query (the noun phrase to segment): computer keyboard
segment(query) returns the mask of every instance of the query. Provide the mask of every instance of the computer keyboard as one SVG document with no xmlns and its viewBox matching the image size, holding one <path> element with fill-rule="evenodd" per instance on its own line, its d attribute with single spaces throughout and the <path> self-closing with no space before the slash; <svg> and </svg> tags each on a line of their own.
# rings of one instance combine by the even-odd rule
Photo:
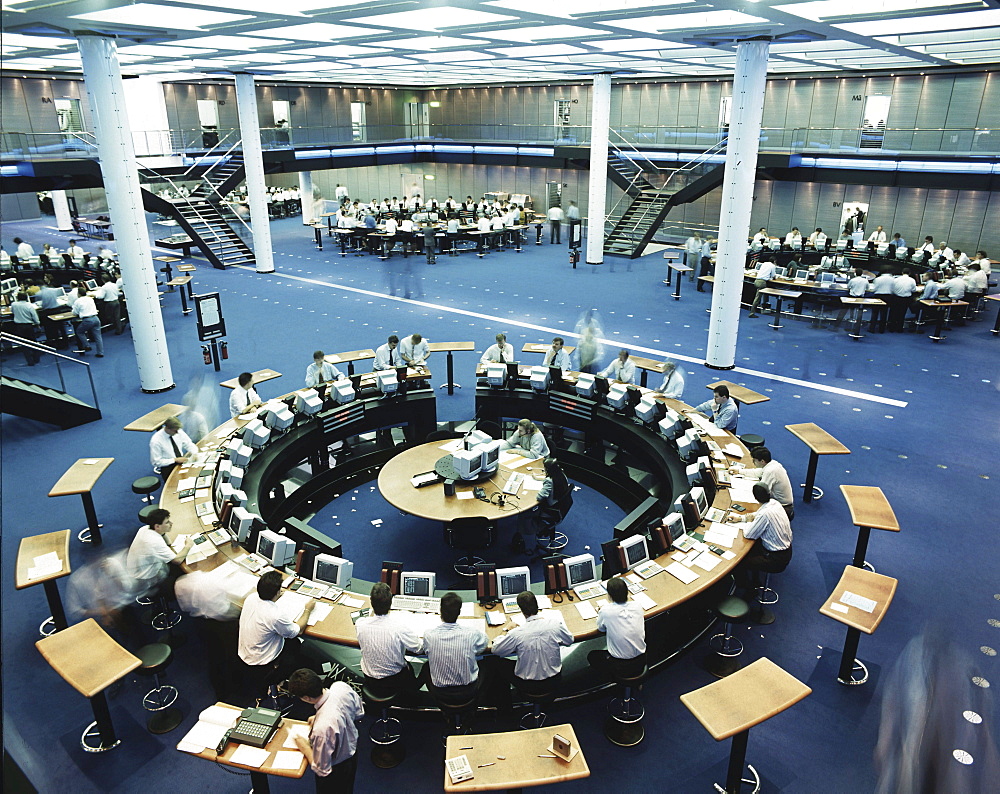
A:
<svg viewBox="0 0 1000 794">
<path fill-rule="evenodd" d="M 516 472 L 510 475 L 503 488 L 503 493 L 507 495 L 516 495 L 520 488 L 524 480 L 525 474 Z"/>
<path fill-rule="evenodd" d="M 408 596 L 394 596 L 391 605 L 391 610 L 401 610 L 419 612 L 428 612 L 435 613 L 440 611 L 440 599 L 432 597 Z"/>
</svg>

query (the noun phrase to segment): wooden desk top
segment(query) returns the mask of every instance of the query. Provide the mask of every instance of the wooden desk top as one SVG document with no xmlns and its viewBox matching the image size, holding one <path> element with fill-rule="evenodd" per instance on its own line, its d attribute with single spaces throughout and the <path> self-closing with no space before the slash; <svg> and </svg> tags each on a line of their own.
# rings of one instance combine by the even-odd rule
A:
<svg viewBox="0 0 1000 794">
<path fill-rule="evenodd" d="M 630 355 L 629 361 L 632 361 L 637 368 L 662 374 L 665 361 L 652 359 L 639 356 Z"/>
<path fill-rule="evenodd" d="M 433 470 L 436 462 L 449 453 L 440 448 L 448 441 L 435 441 L 407 449 L 389 460 L 382 468 L 378 477 L 378 486 L 382 495 L 391 505 L 404 512 L 434 521 L 448 522 L 459 517 L 485 516 L 494 520 L 524 512 L 535 506 L 537 492 L 526 489 L 523 483 L 514 498 L 509 498 L 505 508 L 476 499 L 459 499 L 458 494 L 472 492 L 476 484 L 456 482 L 456 497 L 444 497 L 442 482 L 414 489 L 409 479 L 416 474 Z M 495 474 L 480 484 L 490 495 L 501 490 L 509 475 L 515 471 L 523 473 L 526 479 L 537 473 L 539 480 L 543 479 L 541 461 L 530 461 L 513 470 L 501 464 Z"/>
<path fill-rule="evenodd" d="M 53 669 L 81 694 L 89 698 L 97 694 L 141 665 L 141 660 L 114 641 L 92 617 L 82 622 L 70 626 L 36 642 L 36 647 Z"/>
<path fill-rule="evenodd" d="M 178 257 L 169 255 L 154 256 L 153 259 L 155 261 L 160 261 L 166 263 L 170 263 L 178 261 L 182 261 L 182 257 Z"/>
<path fill-rule="evenodd" d="M 717 742 L 724 740 L 763 722 L 805 698 L 813 690 L 766 658 L 761 658 L 725 678 L 679 697 L 682 702 Z"/>
<path fill-rule="evenodd" d="M 545 354 L 551 349 L 551 343 L 525 343 L 522 348 L 521 353 L 536 353 Z M 563 349 L 570 356 L 576 348 L 573 346 L 569 346 L 564 344 Z"/>
<path fill-rule="evenodd" d="M 475 343 L 471 341 L 465 341 L 463 342 L 446 342 L 428 343 L 428 348 L 430 352 L 470 352 L 475 350 Z"/>
<path fill-rule="evenodd" d="M 179 265 L 177 269 L 181 272 L 193 272 L 197 270 L 196 266 L 192 264 L 188 263 Z"/>
<path fill-rule="evenodd" d="M 91 490 L 101 476 L 114 460 L 114 458 L 84 458 L 76 461 L 60 478 L 48 493 L 48 497 L 87 493 Z"/>
<path fill-rule="evenodd" d="M 935 300 L 922 299 L 918 302 L 929 307 L 934 307 L 949 308 L 967 306 L 970 304 L 966 301 L 958 300 L 954 300 L 943 302 Z"/>
<path fill-rule="evenodd" d="M 677 271 L 681 273 L 685 272 L 689 272 L 695 269 L 694 268 L 668 259 L 668 264 L 670 268 Z"/>
<path fill-rule="evenodd" d="M 801 291 L 789 290 L 770 287 L 765 287 L 759 291 L 763 294 L 785 298 L 798 298 L 803 294 Z"/>
<path fill-rule="evenodd" d="M 841 297 L 840 299 L 842 304 L 855 305 L 864 305 L 868 306 L 885 305 L 884 301 L 878 298 L 860 297 Z"/>
<path fill-rule="evenodd" d="M 711 390 L 720 385 L 727 385 L 731 397 L 739 403 L 748 405 L 752 405 L 769 401 L 770 398 L 745 387 L 724 380 L 708 384 L 706 387 Z"/>
<path fill-rule="evenodd" d="M 893 599 L 898 583 L 896 579 L 875 573 L 863 568 L 847 565 L 833 592 L 819 610 L 823 614 L 860 631 L 871 634 L 877 629 Z M 874 610 L 870 613 L 857 607 L 840 603 L 840 598 L 846 591 L 877 602 Z M 834 603 L 847 611 L 841 611 L 833 608 Z"/>
<path fill-rule="evenodd" d="M 814 452 L 819 455 L 838 454 L 849 454 L 850 450 L 830 434 L 814 423 L 803 423 L 784 426 L 788 430 L 802 441 Z"/>
<path fill-rule="evenodd" d="M 329 354 L 324 357 L 324 361 L 331 364 L 344 363 L 363 360 L 374 359 L 375 355 L 375 351 L 371 349 L 361 349 L 363 350 L 350 351 L 334 354 Z"/>
<path fill-rule="evenodd" d="M 994 294 L 990 295 L 984 295 L 983 298 L 987 300 L 1000 301 L 1000 294 Z"/>
<path fill-rule="evenodd" d="M 172 416 L 178 416 L 186 410 L 186 406 L 179 404 L 166 404 L 134 420 L 124 427 L 123 429 L 127 431 L 146 432 L 154 432 L 160 428 L 165 420 Z"/>
<path fill-rule="evenodd" d="M 71 573 L 69 550 L 70 530 L 61 530 L 53 532 L 24 538 L 20 541 L 16 563 L 16 569 L 15 588 L 19 590 L 34 585 L 66 576 Z M 33 579 L 28 578 L 28 570 L 33 567 L 35 558 L 55 551 L 63 564 L 62 569 L 58 572 Z"/>
<path fill-rule="evenodd" d="M 270 380 L 282 377 L 282 374 L 271 369 L 262 369 L 253 373 L 253 385 L 255 386 L 260 383 Z M 220 386 L 231 389 L 235 389 L 238 384 L 238 376 L 233 378 L 220 382 Z"/>
<path fill-rule="evenodd" d="M 170 286 L 182 286 L 188 284 L 192 279 L 192 277 L 188 275 L 176 277 L 166 283 Z"/>
<path fill-rule="evenodd" d="M 873 486 L 840 485 L 840 488 L 851 512 L 852 523 L 858 527 L 867 527 L 898 532 L 900 527 L 892 509 L 881 489 Z"/>
<path fill-rule="evenodd" d="M 445 758 L 452 758 L 466 754 L 475 775 L 472 779 L 453 785 L 445 768 L 444 775 L 444 791 L 449 792 L 482 791 L 510 789 L 549 784 L 588 777 L 590 773 L 582 748 L 569 763 L 559 758 L 537 757 L 548 753 L 552 738 L 556 733 L 570 740 L 574 746 L 579 746 L 573 725 L 566 724 L 500 733 L 447 736 Z M 497 756 L 504 756 L 506 760 L 498 760 Z M 492 766 L 480 766 L 492 762 Z"/>
<path fill-rule="evenodd" d="M 289 727 L 293 725 L 307 725 L 305 722 L 283 718 L 277 731 L 269 743 L 263 749 L 269 750 L 270 756 L 267 761 L 258 768 L 236 763 L 230 760 L 240 745 L 232 742 L 228 744 L 226 750 L 222 755 L 218 755 L 214 748 L 207 748 L 199 754 L 185 753 L 189 755 L 222 764 L 233 768 L 259 772 L 269 775 L 297 779 L 302 778 L 308 768 L 306 760 L 303 755 L 298 769 L 278 769 L 273 766 L 278 751 L 289 749 L 282 746 L 289 733 Z M 224 703 L 218 702 L 215 706 L 233 710 L 234 714 L 239 714 L 244 709 Z"/>
</svg>

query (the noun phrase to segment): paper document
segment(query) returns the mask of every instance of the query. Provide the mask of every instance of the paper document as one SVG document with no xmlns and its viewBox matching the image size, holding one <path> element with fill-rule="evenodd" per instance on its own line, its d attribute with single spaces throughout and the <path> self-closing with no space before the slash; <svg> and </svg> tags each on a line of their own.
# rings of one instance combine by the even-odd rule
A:
<svg viewBox="0 0 1000 794">
<path fill-rule="evenodd" d="M 678 562 L 674 562 L 667 566 L 666 571 L 684 583 L 689 584 L 699 578 L 698 574 Z"/>
<path fill-rule="evenodd" d="M 446 452 L 451 453 L 461 450 L 463 447 L 464 439 L 460 438 L 457 439 L 453 439 L 444 444 L 440 445 L 440 449 Z"/>
<path fill-rule="evenodd" d="M 727 548 L 731 548 L 735 539 L 727 535 L 721 535 L 709 530 L 704 533 L 705 542 L 721 547 Z"/>
<path fill-rule="evenodd" d="M 522 487 L 527 491 L 540 491 L 543 481 L 534 479 L 533 477 L 526 477 L 522 483 Z"/>
<path fill-rule="evenodd" d="M 597 612 L 591 602 L 587 601 L 579 601 L 573 603 L 580 615 L 585 620 L 597 618 Z"/>
<path fill-rule="evenodd" d="M 464 601 L 460 610 L 460 617 L 475 617 L 475 611 L 476 603 L 473 601 Z"/>
<path fill-rule="evenodd" d="M 306 606 L 311 600 L 308 596 L 298 594 L 286 591 L 278 600 L 278 604 L 284 614 L 288 615 L 293 621 L 297 621 L 302 614 Z"/>
<path fill-rule="evenodd" d="M 233 726 L 241 714 L 240 710 L 216 706 L 211 706 L 201 712 L 198 721 L 189 731 L 178 744 L 177 748 L 186 752 L 199 753 L 209 748 L 215 749 L 228 729 Z"/>
<path fill-rule="evenodd" d="M 309 725 L 303 725 L 293 724 L 288 726 L 288 733 L 283 743 L 283 747 L 289 749 L 295 749 L 297 746 L 295 742 L 295 737 L 299 735 L 304 737 L 308 737 L 309 731 Z"/>
<path fill-rule="evenodd" d="M 314 626 L 326 618 L 332 611 L 333 605 L 329 603 L 324 603 L 318 602 L 310 614 L 308 621 L 308 626 Z"/>
<path fill-rule="evenodd" d="M 839 600 L 843 603 L 860 609 L 868 613 L 872 613 L 877 606 L 877 602 L 849 591 L 844 591 Z"/>
<path fill-rule="evenodd" d="M 271 768 L 277 769 L 296 770 L 300 768 L 304 758 L 303 754 L 297 750 L 292 751 L 285 750 L 277 752 Z"/>
<path fill-rule="evenodd" d="M 34 558 L 34 563 L 33 567 L 29 568 L 27 574 L 29 579 L 35 579 L 61 572 L 63 568 L 63 563 L 60 559 L 57 552 L 53 551 Z"/>
<path fill-rule="evenodd" d="M 360 598 L 353 597 L 346 593 L 345 593 L 340 597 L 339 603 L 352 608 L 358 608 L 363 606 L 364 601 Z"/>
<path fill-rule="evenodd" d="M 701 553 L 694 561 L 694 565 L 706 571 L 711 571 L 721 562 L 721 558 L 709 550 Z"/>
<path fill-rule="evenodd" d="M 469 499 L 473 499 L 474 495 L 472 491 L 456 491 L 456 498 L 462 500 Z"/>
<path fill-rule="evenodd" d="M 460 616 L 457 621 L 459 625 L 474 629 L 485 634 L 488 628 L 486 618 L 484 617 L 462 617 Z"/>
<path fill-rule="evenodd" d="M 648 595 L 644 592 L 633 594 L 633 600 L 641 606 L 644 611 L 652 608 L 656 606 L 656 602 Z"/>
<path fill-rule="evenodd" d="M 849 611 L 848 607 L 840 603 L 834 602 L 830 604 L 830 608 L 835 611 L 847 614 Z"/>
<path fill-rule="evenodd" d="M 229 760 L 232 763 L 257 768 L 261 767 L 270 757 L 270 752 L 262 748 L 257 748 L 244 744 L 240 744 L 232 755 Z"/>
<path fill-rule="evenodd" d="M 536 459 L 529 458 L 514 454 L 513 459 L 508 462 L 504 462 L 503 465 L 510 469 L 515 469 L 534 461 Z"/>
<path fill-rule="evenodd" d="M 743 454 L 743 451 L 739 445 L 735 443 L 730 443 L 723 447 L 723 450 L 726 454 L 736 458 L 742 458 Z"/>
</svg>

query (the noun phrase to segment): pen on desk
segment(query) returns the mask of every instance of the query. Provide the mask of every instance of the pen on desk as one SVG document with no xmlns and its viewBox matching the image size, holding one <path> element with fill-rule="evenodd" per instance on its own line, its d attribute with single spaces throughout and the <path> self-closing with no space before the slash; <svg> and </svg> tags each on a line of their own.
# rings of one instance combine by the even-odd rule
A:
<svg viewBox="0 0 1000 794">
<path fill-rule="evenodd" d="M 539 755 L 536 757 L 543 758 L 555 758 L 557 757 L 553 754 L 541 754 L 543 755 Z"/>
<path fill-rule="evenodd" d="M 458 749 L 463 750 L 471 750 L 475 748 L 471 747 L 461 747 Z"/>
<path fill-rule="evenodd" d="M 478 765 L 478 768 L 481 768 L 493 765 L 495 765 L 495 762 L 489 762 L 482 764 Z"/>
</svg>

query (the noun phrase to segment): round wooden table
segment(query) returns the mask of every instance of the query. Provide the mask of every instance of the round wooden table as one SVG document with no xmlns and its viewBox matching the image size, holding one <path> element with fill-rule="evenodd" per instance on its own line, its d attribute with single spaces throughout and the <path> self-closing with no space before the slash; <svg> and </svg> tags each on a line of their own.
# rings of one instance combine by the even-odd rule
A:
<svg viewBox="0 0 1000 794">
<path fill-rule="evenodd" d="M 433 470 L 437 460 L 449 453 L 442 449 L 444 442 L 436 441 L 410 448 L 397 455 L 384 465 L 378 476 L 378 487 L 383 497 L 391 504 L 403 512 L 423 518 L 447 523 L 459 517 L 485 517 L 495 520 L 527 511 L 537 504 L 537 491 L 529 490 L 522 484 L 516 495 L 506 497 L 506 502 L 502 507 L 497 504 L 497 495 L 513 471 L 525 474 L 525 481 L 532 478 L 540 480 L 545 479 L 541 458 L 513 469 L 500 464 L 493 476 L 479 482 L 456 482 L 456 496 L 445 497 L 443 482 L 416 488 L 409 482 L 412 476 Z M 472 492 L 476 486 L 483 488 L 491 499 L 490 503 L 474 498 L 459 498 L 459 494 Z"/>
</svg>

